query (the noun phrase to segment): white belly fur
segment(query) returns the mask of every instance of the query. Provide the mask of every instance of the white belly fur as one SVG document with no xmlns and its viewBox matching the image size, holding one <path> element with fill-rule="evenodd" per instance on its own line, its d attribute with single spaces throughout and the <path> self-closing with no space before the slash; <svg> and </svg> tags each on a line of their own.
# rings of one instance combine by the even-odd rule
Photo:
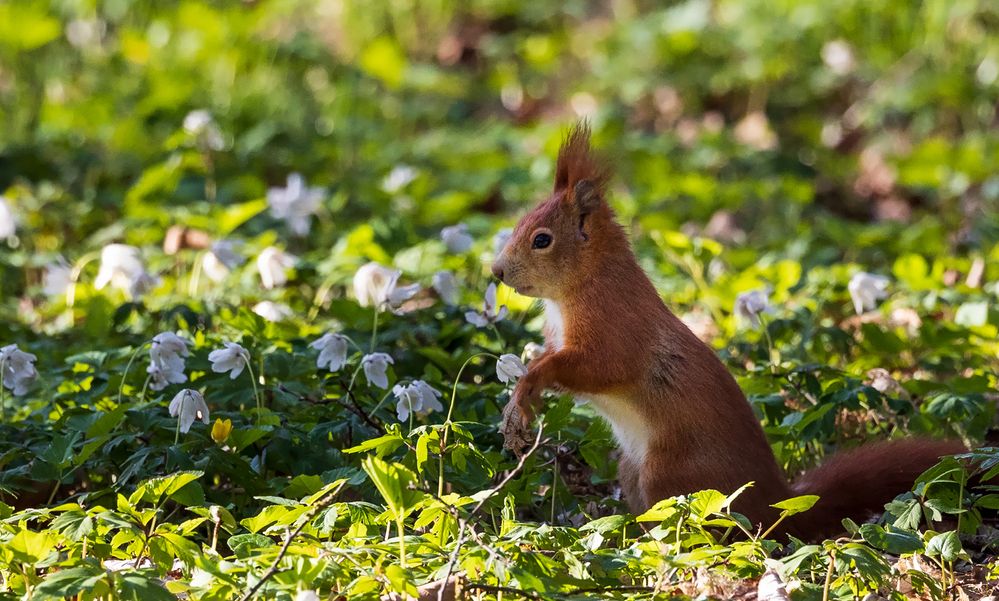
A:
<svg viewBox="0 0 999 601">
<path fill-rule="evenodd" d="M 651 436 L 648 426 L 648 420 L 641 414 L 630 400 L 606 395 L 577 395 L 576 400 L 583 403 L 590 403 L 599 414 L 610 423 L 613 433 L 623 453 L 633 462 L 640 463 L 646 454 Z M 557 302 L 545 299 L 545 310 L 548 339 L 546 343 L 552 351 L 560 350 L 564 344 L 564 323 L 561 309 Z"/>
</svg>

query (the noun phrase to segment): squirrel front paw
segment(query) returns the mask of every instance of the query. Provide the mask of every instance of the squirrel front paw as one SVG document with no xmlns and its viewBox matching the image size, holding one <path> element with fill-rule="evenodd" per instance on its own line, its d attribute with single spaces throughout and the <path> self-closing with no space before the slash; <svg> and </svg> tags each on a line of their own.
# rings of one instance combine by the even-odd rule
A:
<svg viewBox="0 0 999 601">
<path fill-rule="evenodd" d="M 503 410 L 499 431 L 504 438 L 503 448 L 514 452 L 518 457 L 522 455 L 526 449 L 530 447 L 534 440 L 534 434 L 530 426 L 530 422 L 525 422 L 520 409 L 512 399 Z"/>
<path fill-rule="evenodd" d="M 517 383 L 512 397 L 511 404 L 515 404 L 519 408 L 524 428 L 529 428 L 535 417 L 541 407 L 541 395 L 543 387 L 538 384 L 537 379 L 529 373 Z"/>
</svg>

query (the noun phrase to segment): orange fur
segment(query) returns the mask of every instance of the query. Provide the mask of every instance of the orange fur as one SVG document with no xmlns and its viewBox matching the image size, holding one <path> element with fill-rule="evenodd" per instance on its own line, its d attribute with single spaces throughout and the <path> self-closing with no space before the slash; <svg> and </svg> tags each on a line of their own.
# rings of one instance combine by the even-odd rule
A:
<svg viewBox="0 0 999 601">
<path fill-rule="evenodd" d="M 543 389 L 564 389 L 588 401 L 609 420 L 623 452 L 618 477 L 632 509 L 638 512 L 667 497 L 709 488 L 730 492 L 749 481 L 755 483 L 737 499 L 734 509 L 765 525 L 777 518 L 771 503 L 800 494 L 822 495 L 815 509 L 789 524 L 787 530 L 807 539 L 834 531 L 842 517 L 861 519 L 907 488 L 918 473 L 933 464 L 940 455 L 962 451 L 959 443 L 912 440 L 878 444 L 841 455 L 789 485 L 781 472 L 760 425 L 734 379 L 715 354 L 667 308 L 634 257 L 627 237 L 604 198 L 609 171 L 590 150 L 588 128 L 584 124 L 571 130 L 559 153 L 553 193 L 520 221 L 493 269 L 494 275 L 522 293 L 547 299 L 546 353 L 530 364 L 528 374 L 518 382 L 513 399 L 527 424 L 540 408 Z M 541 249 L 531 247 L 538 233 L 551 234 L 551 245 Z"/>
</svg>

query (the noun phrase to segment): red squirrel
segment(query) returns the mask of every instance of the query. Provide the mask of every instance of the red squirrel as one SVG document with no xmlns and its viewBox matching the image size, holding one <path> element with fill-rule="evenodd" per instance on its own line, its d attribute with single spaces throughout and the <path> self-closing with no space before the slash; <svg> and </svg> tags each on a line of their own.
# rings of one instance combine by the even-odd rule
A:
<svg viewBox="0 0 999 601">
<path fill-rule="evenodd" d="M 884 504 L 911 487 L 914 479 L 942 456 L 965 451 L 961 442 L 909 439 L 875 443 L 841 453 L 790 483 L 785 479 L 761 427 L 740 387 L 715 353 L 666 307 L 653 285 L 637 263 L 625 233 L 605 198 L 610 169 L 590 150 L 589 127 L 582 123 L 572 129 L 559 150 L 553 192 L 517 224 L 509 241 L 491 267 L 494 276 L 523 295 L 545 299 L 545 352 L 529 364 L 527 374 L 518 382 L 504 419 L 517 421 L 511 407 L 519 410 L 521 423 L 514 426 L 527 429 L 541 405 L 541 393 L 548 388 L 566 391 L 593 406 L 610 424 L 621 451 L 618 479 L 630 508 L 639 513 L 664 498 L 710 488 L 729 493 L 751 480 L 754 484 L 739 496 L 732 507 L 766 529 L 779 515 L 771 504 L 799 495 L 814 494 L 821 498 L 811 510 L 787 521 L 782 531 L 810 540 L 842 532 L 842 517 L 860 521 L 883 509 Z"/>
</svg>

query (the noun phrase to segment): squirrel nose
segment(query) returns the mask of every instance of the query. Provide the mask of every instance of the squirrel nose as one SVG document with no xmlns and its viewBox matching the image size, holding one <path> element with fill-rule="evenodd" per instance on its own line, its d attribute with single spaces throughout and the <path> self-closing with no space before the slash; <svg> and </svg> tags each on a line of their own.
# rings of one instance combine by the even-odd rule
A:
<svg viewBox="0 0 999 601">
<path fill-rule="evenodd" d="M 494 263 L 491 269 L 492 273 L 496 278 L 502 282 L 504 277 L 504 270 L 502 266 L 498 263 Z"/>
</svg>

